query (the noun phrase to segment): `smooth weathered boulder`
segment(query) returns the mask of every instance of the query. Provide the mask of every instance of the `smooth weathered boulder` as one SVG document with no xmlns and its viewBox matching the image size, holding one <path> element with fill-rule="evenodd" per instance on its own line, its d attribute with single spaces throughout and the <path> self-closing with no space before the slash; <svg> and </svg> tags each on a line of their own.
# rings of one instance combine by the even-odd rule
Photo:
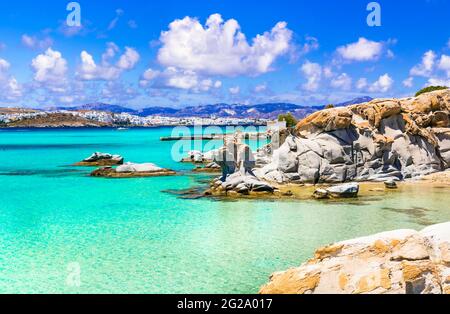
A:
<svg viewBox="0 0 450 314">
<path fill-rule="evenodd" d="M 198 163 L 211 162 L 206 160 L 205 161 L 203 153 L 200 151 L 194 150 L 188 152 L 186 157 L 182 159 L 181 163 L 182 162 L 189 163 Z"/>
<path fill-rule="evenodd" d="M 123 156 L 118 155 L 114 155 L 107 153 L 96 152 L 87 158 L 75 164 L 77 166 L 108 166 L 119 165 L 123 164 L 124 160 Z"/>
<path fill-rule="evenodd" d="M 260 293 L 265 294 L 410 294 L 450 294 L 450 222 L 428 227 L 419 232 L 412 230 L 398 230 L 341 242 L 324 247 L 317 250 L 314 257 L 299 267 L 275 273 L 270 277 L 270 282 L 261 288 Z"/>
<path fill-rule="evenodd" d="M 388 180 L 384 182 L 386 188 L 389 189 L 397 189 L 398 187 L 396 181 L 391 179 L 392 180 Z"/>
<path fill-rule="evenodd" d="M 169 176 L 176 175 L 176 172 L 172 170 L 159 167 L 154 164 L 150 163 L 137 164 L 135 163 L 127 163 L 116 168 L 110 167 L 104 167 L 97 169 L 90 174 L 94 177 L 119 178 L 147 177 L 164 176 Z"/>
<path fill-rule="evenodd" d="M 226 180 L 224 181 L 219 178 L 215 180 L 211 183 L 210 188 L 206 193 L 208 195 L 223 196 L 254 195 L 263 193 L 267 193 L 271 194 L 275 191 L 275 187 L 268 183 L 264 181 L 258 179 L 254 176 L 247 174 L 243 174 L 239 172 L 235 173 L 227 176 Z"/>
<path fill-rule="evenodd" d="M 353 198 L 358 196 L 359 190 L 359 184 L 357 183 L 347 183 L 349 184 L 345 184 L 333 186 L 325 189 L 323 188 L 318 189 L 314 192 L 313 196 L 317 199 L 340 198 Z"/>
<path fill-rule="evenodd" d="M 271 151 L 272 156 L 267 156 L 268 151 L 261 152 L 261 160 L 270 159 L 270 162 L 258 163 L 262 166 L 254 172 L 260 179 L 282 183 L 342 183 L 350 181 L 374 181 L 401 180 L 418 177 L 447 169 L 450 165 L 450 130 L 448 126 L 450 102 L 450 88 L 425 94 L 415 98 L 374 100 L 370 102 L 342 108 L 333 108 L 316 112 L 298 123 L 295 133 L 288 136 L 280 147 Z"/>
<path fill-rule="evenodd" d="M 123 165 L 117 167 L 116 170 L 117 173 L 123 173 L 144 172 L 153 172 L 160 171 L 164 168 L 159 167 L 152 163 L 143 163 L 141 164 L 128 162 Z"/>
</svg>

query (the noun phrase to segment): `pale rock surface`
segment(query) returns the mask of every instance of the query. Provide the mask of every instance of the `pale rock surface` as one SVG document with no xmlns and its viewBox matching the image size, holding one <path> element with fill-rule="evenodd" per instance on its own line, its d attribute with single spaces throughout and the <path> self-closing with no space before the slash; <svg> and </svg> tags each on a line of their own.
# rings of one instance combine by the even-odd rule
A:
<svg viewBox="0 0 450 314">
<path fill-rule="evenodd" d="M 143 164 L 131 163 L 130 162 L 117 167 L 116 170 L 117 173 L 131 173 L 138 172 L 136 173 L 143 172 L 155 172 L 163 170 L 163 168 L 159 167 L 152 163 L 141 163 Z"/>
<path fill-rule="evenodd" d="M 376 181 L 399 180 L 417 177 L 444 170 L 450 166 L 450 132 L 449 123 L 450 89 L 424 94 L 416 98 L 374 100 L 370 102 L 347 107 L 322 110 L 311 115 L 298 123 L 295 135 L 289 135 L 281 146 L 271 152 L 267 149 L 258 153 L 261 168 L 254 172 L 261 179 L 283 183 L 295 182 L 304 183 L 342 183 L 348 181 Z M 272 159 L 269 164 L 266 159 Z M 268 153 L 273 153 L 269 158 Z"/>
<path fill-rule="evenodd" d="M 386 232 L 370 236 L 341 242 L 318 249 L 313 258 L 299 267 L 275 273 L 270 277 L 270 282 L 261 288 L 260 293 L 267 294 L 363 294 L 367 293 L 374 294 L 450 294 L 450 222 L 428 227 L 419 232 L 406 229 Z"/>
</svg>

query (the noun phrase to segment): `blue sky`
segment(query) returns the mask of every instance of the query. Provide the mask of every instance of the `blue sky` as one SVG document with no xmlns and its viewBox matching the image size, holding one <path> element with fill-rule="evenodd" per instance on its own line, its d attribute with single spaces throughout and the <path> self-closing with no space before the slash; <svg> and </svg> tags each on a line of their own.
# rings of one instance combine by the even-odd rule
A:
<svg viewBox="0 0 450 314">
<path fill-rule="evenodd" d="M 105 102 L 138 108 L 156 105 L 179 107 L 189 105 L 224 102 L 235 103 L 288 102 L 304 105 L 314 105 L 341 101 L 364 95 L 376 97 L 399 97 L 412 94 L 423 86 L 431 84 L 450 85 L 450 0 L 377 1 L 381 7 L 381 27 L 369 27 L 366 22 L 368 1 L 306 1 L 198 0 L 186 1 L 90 0 L 80 1 L 82 27 L 68 27 L 66 5 L 71 1 L 57 0 L 26 1 L 18 0 L 0 2 L 0 105 L 33 107 L 70 106 L 93 102 Z"/>
</svg>

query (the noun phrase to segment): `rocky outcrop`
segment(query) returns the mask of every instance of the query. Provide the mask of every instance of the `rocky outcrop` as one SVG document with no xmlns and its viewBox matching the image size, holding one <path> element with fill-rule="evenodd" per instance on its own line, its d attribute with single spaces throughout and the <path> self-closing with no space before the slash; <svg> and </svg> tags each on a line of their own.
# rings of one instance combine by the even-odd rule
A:
<svg viewBox="0 0 450 314">
<path fill-rule="evenodd" d="M 91 176 L 95 177 L 118 178 L 148 177 L 163 176 L 171 176 L 176 174 L 176 172 L 169 169 L 165 169 L 157 166 L 151 163 L 138 164 L 132 163 L 127 163 L 116 168 L 106 167 L 100 168 L 92 172 Z"/>
<path fill-rule="evenodd" d="M 214 162 L 212 162 L 204 166 L 199 166 L 193 169 L 193 172 L 200 173 L 221 173 L 222 169 L 221 171 L 221 166 Z"/>
<path fill-rule="evenodd" d="M 320 199 L 341 198 L 354 198 L 358 196 L 359 190 L 359 184 L 357 183 L 347 183 L 349 184 L 338 185 L 327 188 L 321 188 L 316 190 L 313 195 L 316 199 Z"/>
<path fill-rule="evenodd" d="M 417 177 L 444 170 L 450 166 L 450 130 L 449 125 L 450 89 L 424 94 L 414 98 L 376 100 L 343 108 L 335 108 L 319 111 L 299 122 L 294 133 L 286 138 L 279 148 L 273 150 L 270 162 L 254 173 L 261 179 L 283 183 L 291 182 L 308 183 L 340 183 L 348 181 L 375 181 L 400 180 Z M 261 153 L 261 158 L 267 158 L 267 154 Z"/>
<path fill-rule="evenodd" d="M 238 136 L 227 136 L 224 141 L 224 146 L 213 153 L 213 162 L 220 166 L 222 172 L 222 176 L 212 182 L 210 188 L 206 193 L 208 195 L 228 196 L 232 195 L 245 195 L 267 193 L 272 193 L 276 190 L 272 185 L 256 177 L 253 171 L 256 164 L 254 155 L 248 145 L 242 144 Z"/>
<path fill-rule="evenodd" d="M 123 156 L 117 155 L 113 155 L 108 153 L 104 153 L 96 152 L 89 157 L 75 164 L 75 166 L 108 166 L 119 165 L 123 164 L 124 160 Z"/>
<path fill-rule="evenodd" d="M 185 157 L 180 161 L 184 163 L 205 164 L 210 164 L 213 160 L 213 155 L 214 155 L 216 151 L 215 150 L 203 153 L 202 152 L 197 150 L 193 150 L 188 152 L 186 157 Z"/>
<path fill-rule="evenodd" d="M 400 230 L 382 233 L 367 237 L 341 242 L 318 249 L 315 254 L 314 258 L 299 267 L 282 272 L 278 272 L 272 275 L 269 283 L 261 288 L 260 293 L 265 294 L 399 294 L 450 294 L 450 222 L 431 226 L 419 232 L 412 230 Z"/>
</svg>

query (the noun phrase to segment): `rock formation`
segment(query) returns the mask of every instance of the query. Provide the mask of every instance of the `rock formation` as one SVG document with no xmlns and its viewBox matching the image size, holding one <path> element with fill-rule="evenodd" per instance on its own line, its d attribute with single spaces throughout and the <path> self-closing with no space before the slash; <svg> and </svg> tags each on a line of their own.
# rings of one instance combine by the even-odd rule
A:
<svg viewBox="0 0 450 314">
<path fill-rule="evenodd" d="M 123 156 L 117 155 L 113 155 L 108 153 L 104 153 L 96 152 L 89 157 L 75 164 L 77 166 L 108 166 L 119 165 L 123 164 L 124 160 Z"/>
<path fill-rule="evenodd" d="M 450 89 L 420 95 L 415 98 L 393 99 L 380 99 L 347 107 L 326 109 L 313 114 L 298 123 L 295 132 L 287 137 L 280 147 L 271 152 L 268 148 L 257 155 L 263 167 L 254 172 L 259 178 L 280 183 L 294 182 L 303 183 L 340 183 L 348 181 L 374 181 L 401 180 L 420 176 L 444 170 L 450 167 L 450 130 L 449 125 Z M 268 153 L 272 153 L 269 165 L 265 161 Z"/>
<path fill-rule="evenodd" d="M 226 136 L 223 147 L 214 152 L 213 157 L 214 162 L 220 166 L 222 171 L 222 176 L 212 182 L 210 190 L 207 191 L 206 194 L 219 195 L 245 195 L 263 193 L 272 193 L 275 189 L 272 185 L 257 178 L 253 172 L 256 164 L 254 156 L 249 146 L 241 143 L 239 135 L 233 136 Z"/>
<path fill-rule="evenodd" d="M 313 195 L 316 199 L 342 198 L 353 198 L 358 196 L 359 190 L 359 184 L 355 183 L 346 183 L 348 184 L 337 185 L 332 187 L 326 188 L 321 188 L 316 190 Z"/>
<path fill-rule="evenodd" d="M 260 294 L 368 294 L 450 294 L 450 222 L 431 226 L 419 232 L 412 230 L 400 230 L 382 233 L 367 237 L 342 242 L 321 248 L 316 251 L 314 258 L 299 267 L 273 274 L 269 283 L 261 288 Z"/>
<path fill-rule="evenodd" d="M 138 164 L 132 163 L 127 163 L 116 168 L 106 167 L 100 168 L 92 172 L 90 176 L 96 177 L 119 178 L 147 177 L 162 176 L 171 176 L 177 173 L 173 171 L 168 169 L 161 168 L 151 163 Z"/>
</svg>

